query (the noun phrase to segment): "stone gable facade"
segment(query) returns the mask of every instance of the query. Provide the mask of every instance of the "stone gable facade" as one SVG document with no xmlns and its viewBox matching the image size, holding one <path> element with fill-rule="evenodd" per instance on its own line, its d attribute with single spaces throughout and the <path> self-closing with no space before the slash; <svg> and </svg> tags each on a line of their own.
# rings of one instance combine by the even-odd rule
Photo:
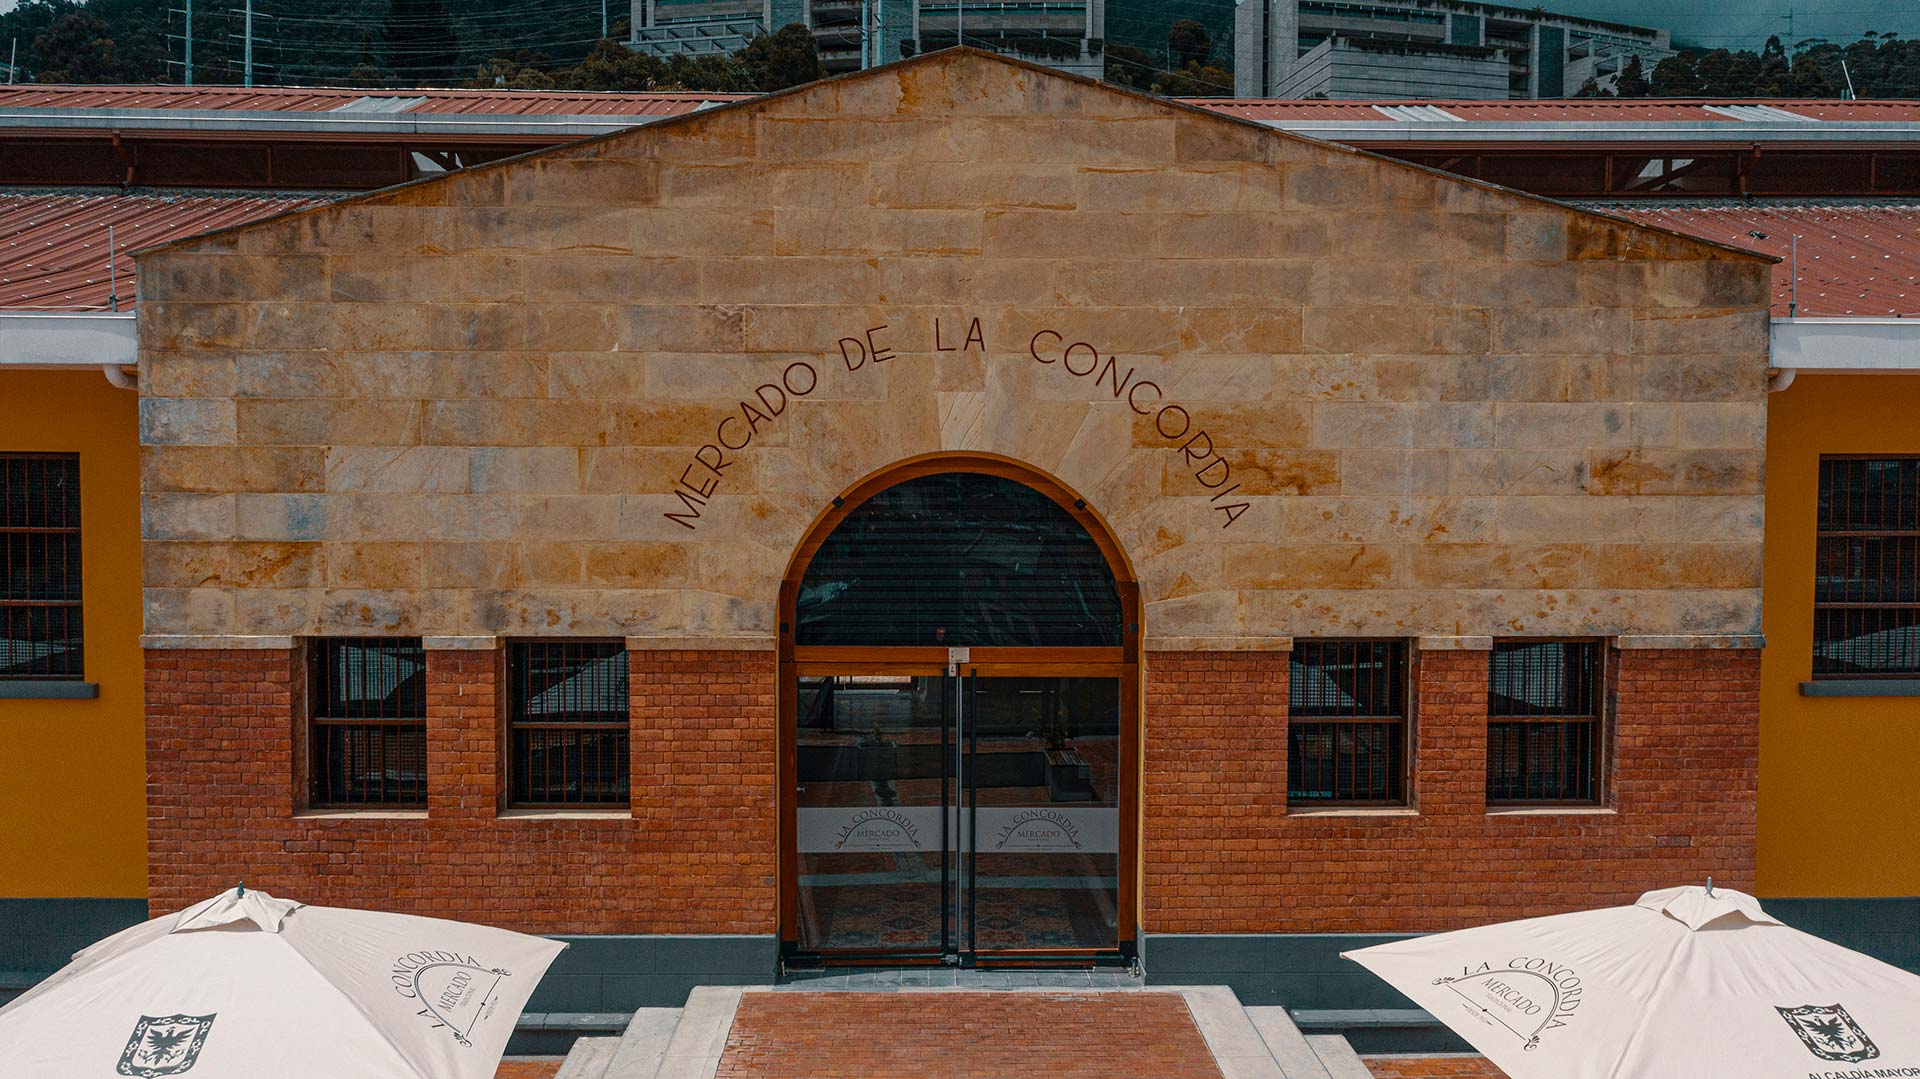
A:
<svg viewBox="0 0 1920 1079">
<path fill-rule="evenodd" d="M 1108 522 L 1140 582 L 1149 648 L 1238 648 L 1294 636 L 1537 635 L 1738 636 L 1758 633 L 1768 263 L 1740 253 L 982 55 L 954 51 L 173 245 L 139 258 L 146 633 L 181 638 L 326 634 L 619 635 L 679 648 L 772 639 L 779 581 L 813 520 L 860 478 L 916 455 L 963 451 L 1009 457 L 1060 478 Z"/>
</svg>

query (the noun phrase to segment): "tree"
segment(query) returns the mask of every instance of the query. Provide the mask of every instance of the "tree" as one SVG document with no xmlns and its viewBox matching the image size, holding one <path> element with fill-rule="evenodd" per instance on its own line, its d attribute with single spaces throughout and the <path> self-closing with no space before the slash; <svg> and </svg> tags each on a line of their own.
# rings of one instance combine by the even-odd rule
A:
<svg viewBox="0 0 1920 1079">
<path fill-rule="evenodd" d="M 1182 18 L 1172 23 L 1168 33 L 1168 52 L 1169 66 L 1176 71 L 1184 71 L 1191 65 L 1205 66 L 1211 58 L 1213 48 L 1210 36 L 1203 25 L 1192 19 Z"/>
<path fill-rule="evenodd" d="M 1596 76 L 1588 76 L 1579 87 L 1573 96 L 1580 99 L 1605 98 L 1617 97 L 1615 91 L 1602 89 L 1599 85 Z"/>
<path fill-rule="evenodd" d="M 33 41 L 39 65 L 36 81 L 51 83 L 104 83 L 116 81 L 115 47 L 110 28 L 104 21 L 84 11 L 75 9 L 64 13 Z"/>
<path fill-rule="evenodd" d="M 1650 95 L 1652 87 L 1644 73 L 1641 59 L 1638 53 L 1630 56 L 1615 85 L 1615 95 L 1621 98 L 1642 98 Z"/>
<path fill-rule="evenodd" d="M 1790 65 L 1778 35 L 1769 38 L 1759 57 L 1760 67 L 1756 83 L 1756 95 L 1763 97 L 1788 97 L 1792 91 L 1792 79 Z"/>
<path fill-rule="evenodd" d="M 578 66 L 561 74 L 557 81 L 563 88 L 603 91 L 671 89 L 679 85 L 670 79 L 668 65 L 657 58 L 637 53 L 610 39 L 602 39 Z"/>
<path fill-rule="evenodd" d="M 479 66 L 473 79 L 468 85 L 475 88 L 552 89 L 557 85 L 555 78 L 540 66 L 543 55 L 535 53 L 541 60 L 535 60 L 525 55 L 496 57 Z"/>
<path fill-rule="evenodd" d="M 1727 71 L 1725 94 L 1732 97 L 1747 98 L 1756 96 L 1760 91 L 1761 62 L 1757 55 L 1747 50 L 1733 55 Z"/>
<path fill-rule="evenodd" d="M 1697 95 L 1699 78 L 1693 59 L 1689 54 L 1682 52 L 1661 60 L 1655 67 L 1650 80 L 1650 94 L 1656 97 L 1684 97 Z"/>
<path fill-rule="evenodd" d="M 447 77 L 459 67 L 459 49 L 451 15 L 444 0 L 391 0 L 383 28 L 387 65 L 404 83 L 423 84 Z"/>
<path fill-rule="evenodd" d="M 1723 48 L 1714 50 L 1701 57 L 1696 64 L 1696 93 L 1709 97 L 1724 97 L 1730 94 L 1729 86 L 1733 55 L 1730 51 Z"/>
<path fill-rule="evenodd" d="M 1159 72 L 1144 50 L 1134 46 L 1108 42 L 1103 55 L 1103 77 L 1106 81 L 1140 90 L 1150 90 L 1153 79 Z"/>
<path fill-rule="evenodd" d="M 753 88 L 767 93 L 822 79 L 826 73 L 819 59 L 814 33 L 805 26 L 797 23 L 785 26 L 772 35 L 758 35 L 736 56 L 742 68 L 741 77 Z"/>
</svg>

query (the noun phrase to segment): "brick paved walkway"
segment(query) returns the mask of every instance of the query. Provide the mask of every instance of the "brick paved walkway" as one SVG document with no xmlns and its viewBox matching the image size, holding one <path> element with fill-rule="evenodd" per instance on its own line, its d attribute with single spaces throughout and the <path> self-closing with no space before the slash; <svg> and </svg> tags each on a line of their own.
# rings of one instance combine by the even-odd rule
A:
<svg viewBox="0 0 1920 1079">
<path fill-rule="evenodd" d="M 747 993 L 742 999 L 720 1063 L 717 1079 L 1008 1079 L 1013 1076 L 1040 1079 L 1221 1079 L 1221 1074 L 1181 995 L 1152 993 L 1077 994 L 1036 992 L 938 993 Z"/>
<path fill-rule="evenodd" d="M 1505 1074 L 1482 1058 L 1465 1056 L 1425 1058 L 1395 1057 L 1373 1057 L 1363 1058 L 1376 1079 L 1506 1079 Z"/>
</svg>

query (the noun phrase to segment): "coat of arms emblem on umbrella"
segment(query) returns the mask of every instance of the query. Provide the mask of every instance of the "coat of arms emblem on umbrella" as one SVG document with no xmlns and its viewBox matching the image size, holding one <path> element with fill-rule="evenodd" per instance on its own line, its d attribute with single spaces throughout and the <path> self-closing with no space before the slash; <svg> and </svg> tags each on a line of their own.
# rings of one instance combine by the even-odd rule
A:
<svg viewBox="0 0 1920 1079">
<path fill-rule="evenodd" d="M 212 1014 L 200 1016 L 179 1014 L 160 1017 L 140 1016 L 123 1051 L 116 1070 L 118 1074 L 148 1079 L 184 1073 L 191 1069 L 197 1061 L 216 1017 Z"/>
<path fill-rule="evenodd" d="M 1844 1062 L 1862 1062 L 1880 1057 L 1879 1050 L 1843 1006 L 1836 1004 L 1827 1006 L 1809 1005 L 1791 1008 L 1775 1008 L 1813 1055 L 1824 1060 Z"/>
</svg>

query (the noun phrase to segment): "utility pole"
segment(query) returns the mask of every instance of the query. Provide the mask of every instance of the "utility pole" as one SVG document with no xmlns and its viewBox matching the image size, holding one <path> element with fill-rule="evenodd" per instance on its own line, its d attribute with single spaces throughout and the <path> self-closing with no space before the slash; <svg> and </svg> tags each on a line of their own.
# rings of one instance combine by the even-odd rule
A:
<svg viewBox="0 0 1920 1079">
<path fill-rule="evenodd" d="M 10 56 L 8 68 L 8 84 L 13 84 L 15 81 L 15 76 L 17 68 L 17 35 L 12 40 L 10 51 Z"/>
<path fill-rule="evenodd" d="M 185 0 L 185 85 L 193 86 L 193 0 Z"/>
<path fill-rule="evenodd" d="M 244 38 L 244 85 L 250 89 L 253 85 L 253 4 L 252 0 L 246 0 L 245 9 Z"/>
<path fill-rule="evenodd" d="M 609 25 L 607 0 L 601 0 L 601 38 L 604 39 L 609 36 Z"/>
</svg>

